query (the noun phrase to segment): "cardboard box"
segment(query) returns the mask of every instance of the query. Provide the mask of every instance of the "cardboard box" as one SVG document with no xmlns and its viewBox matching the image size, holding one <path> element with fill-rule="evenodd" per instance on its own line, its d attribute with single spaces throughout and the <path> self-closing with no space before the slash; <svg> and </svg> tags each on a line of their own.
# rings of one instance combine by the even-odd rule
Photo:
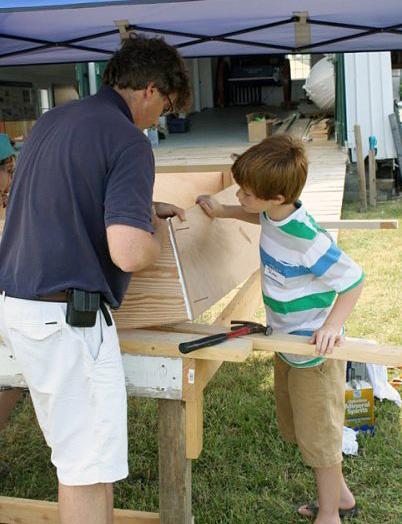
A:
<svg viewBox="0 0 402 524">
<path fill-rule="evenodd" d="M 272 127 L 277 118 L 271 118 L 274 116 L 272 114 L 263 112 L 254 112 L 246 115 L 248 126 L 248 136 L 249 142 L 259 142 L 272 134 Z"/>
<path fill-rule="evenodd" d="M 374 418 L 374 399 L 373 388 L 371 384 L 363 380 L 352 380 L 346 383 L 345 390 L 345 426 L 358 430 L 373 431 L 375 419 Z"/>
</svg>

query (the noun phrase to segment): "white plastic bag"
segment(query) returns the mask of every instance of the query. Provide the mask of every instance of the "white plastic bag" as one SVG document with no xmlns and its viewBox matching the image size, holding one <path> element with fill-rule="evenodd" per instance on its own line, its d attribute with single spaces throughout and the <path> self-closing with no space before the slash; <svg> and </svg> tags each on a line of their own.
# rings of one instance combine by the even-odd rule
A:
<svg viewBox="0 0 402 524">
<path fill-rule="evenodd" d="M 332 57 L 324 57 L 312 67 L 303 87 L 309 99 L 311 99 L 321 110 L 330 110 L 334 108 L 335 104 L 335 72 Z"/>
<path fill-rule="evenodd" d="M 352 429 L 344 426 L 343 430 L 343 434 L 342 451 L 345 455 L 358 455 L 358 444 L 356 436 L 358 434 Z"/>
<path fill-rule="evenodd" d="M 373 364 L 367 364 L 367 369 L 369 376 L 370 381 L 373 387 L 374 392 L 374 396 L 382 401 L 382 400 L 386 399 L 395 402 L 400 408 L 402 405 L 401 398 L 399 392 L 389 384 L 388 379 L 386 366 L 379 365 Z"/>
</svg>

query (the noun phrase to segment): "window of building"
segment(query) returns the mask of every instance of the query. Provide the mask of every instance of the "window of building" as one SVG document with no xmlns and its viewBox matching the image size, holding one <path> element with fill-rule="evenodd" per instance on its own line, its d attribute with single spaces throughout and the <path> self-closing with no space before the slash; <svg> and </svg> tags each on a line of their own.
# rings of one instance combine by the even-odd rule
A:
<svg viewBox="0 0 402 524">
<path fill-rule="evenodd" d="M 311 56 L 308 54 L 296 54 L 292 55 L 288 55 L 290 62 L 291 72 L 291 76 L 292 80 L 297 80 L 306 79 L 310 72 L 311 66 Z"/>
<path fill-rule="evenodd" d="M 40 89 L 40 108 L 41 114 L 47 112 L 50 108 L 49 92 L 48 89 Z"/>
</svg>

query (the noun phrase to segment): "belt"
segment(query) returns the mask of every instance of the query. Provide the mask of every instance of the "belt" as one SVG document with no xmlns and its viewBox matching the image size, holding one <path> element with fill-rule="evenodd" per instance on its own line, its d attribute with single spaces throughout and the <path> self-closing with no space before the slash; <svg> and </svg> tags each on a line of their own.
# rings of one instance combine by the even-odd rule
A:
<svg viewBox="0 0 402 524">
<path fill-rule="evenodd" d="M 50 295 L 42 296 L 40 296 L 32 300 L 34 300 L 49 302 L 67 302 L 67 292 L 65 291 L 61 291 Z"/>
<path fill-rule="evenodd" d="M 26 299 L 27 300 L 39 301 L 52 302 L 58 302 L 62 303 L 68 301 L 67 296 L 67 292 L 65 291 L 61 291 L 50 295 L 43 296 L 39 296 L 34 298 Z M 15 297 L 5 292 L 5 295 L 11 298 L 21 298 L 19 297 Z M 0 291 L 0 294 L 4 292 Z"/>
<path fill-rule="evenodd" d="M 68 291 L 61 291 L 56 293 L 44 296 L 40 296 L 30 299 L 26 300 L 41 301 L 49 302 L 68 303 Z M 100 309 L 105 319 L 108 326 L 110 326 L 113 324 L 111 316 L 105 304 L 104 300 L 101 299 L 100 304 Z M 14 297 L 3 291 L 0 291 L 0 294 L 5 293 L 5 295 L 14 298 L 21 298 L 19 297 Z"/>
</svg>

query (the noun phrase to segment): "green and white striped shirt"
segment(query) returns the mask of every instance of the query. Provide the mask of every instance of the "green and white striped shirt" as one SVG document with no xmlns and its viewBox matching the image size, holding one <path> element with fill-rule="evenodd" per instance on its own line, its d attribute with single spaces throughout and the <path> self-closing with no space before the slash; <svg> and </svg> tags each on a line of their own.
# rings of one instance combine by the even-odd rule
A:
<svg viewBox="0 0 402 524">
<path fill-rule="evenodd" d="M 362 269 L 342 251 L 336 245 L 327 231 L 320 227 L 306 211 L 302 204 L 298 203 L 298 208 L 288 217 L 281 221 L 272 221 L 265 212 L 260 215 L 261 225 L 260 249 L 263 299 L 265 304 L 267 321 L 275 331 L 303 335 L 310 335 L 322 326 L 330 311 L 337 295 L 346 292 L 359 284 L 365 278 Z M 321 357 L 313 358 L 285 353 L 280 355 L 286 362 L 296 367 L 312 367 L 320 364 L 325 360 Z"/>
</svg>

